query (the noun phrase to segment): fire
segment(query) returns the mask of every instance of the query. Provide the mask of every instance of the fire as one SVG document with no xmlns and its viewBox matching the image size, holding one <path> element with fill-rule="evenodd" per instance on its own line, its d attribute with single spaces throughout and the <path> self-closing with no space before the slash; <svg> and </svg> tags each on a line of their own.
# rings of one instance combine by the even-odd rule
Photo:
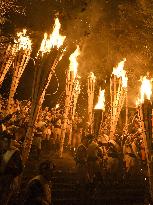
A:
<svg viewBox="0 0 153 205">
<path fill-rule="evenodd" d="M 22 50 L 20 49 L 27 50 L 25 49 L 31 50 L 31 47 L 32 43 L 29 37 L 29 36 L 26 35 L 27 30 L 25 29 L 24 28 L 22 32 L 18 32 L 17 35 L 18 39 L 13 41 L 17 44 L 18 44 L 18 50 Z"/>
<path fill-rule="evenodd" d="M 56 104 L 55 108 L 58 109 L 59 108 L 59 104 Z"/>
<path fill-rule="evenodd" d="M 80 54 L 80 49 L 78 45 L 77 48 L 74 52 L 74 53 L 71 54 L 69 58 L 70 62 L 69 68 L 71 72 L 72 70 L 74 73 L 74 77 L 75 79 L 77 75 L 77 71 L 78 65 L 77 58 Z"/>
<path fill-rule="evenodd" d="M 105 110 L 105 90 L 101 90 L 101 87 L 99 91 L 98 103 L 96 104 L 94 109 L 98 109 Z"/>
<path fill-rule="evenodd" d="M 59 32 L 61 27 L 61 25 L 58 18 L 56 18 L 55 21 L 54 29 L 51 35 L 50 36 L 50 43 L 52 46 L 53 47 L 57 47 L 58 50 L 61 46 L 62 46 L 64 41 L 66 37 L 67 36 L 61 36 Z"/>
<path fill-rule="evenodd" d="M 93 72 L 90 72 L 89 77 L 90 78 L 95 82 L 96 78 L 96 77 Z"/>
<path fill-rule="evenodd" d="M 123 61 L 120 62 L 117 67 L 113 68 L 113 74 L 118 78 L 122 78 L 122 87 L 125 88 L 127 87 L 128 78 L 127 77 L 125 69 L 124 71 L 124 66 L 126 59 L 125 57 L 123 60 Z"/>
<path fill-rule="evenodd" d="M 139 105 L 141 104 L 141 102 L 140 98 L 137 98 L 136 103 L 136 108 L 140 106 Z"/>
<path fill-rule="evenodd" d="M 61 25 L 58 18 L 56 18 L 55 21 L 54 28 L 52 34 L 51 33 L 49 37 L 47 33 L 44 34 L 44 39 L 42 41 L 41 46 L 39 50 L 40 53 L 41 51 L 42 55 L 45 53 L 50 52 L 52 48 L 57 47 L 58 50 L 63 44 L 66 37 L 67 36 L 64 36 L 60 35 L 59 31 L 60 32 Z"/>
<path fill-rule="evenodd" d="M 140 102 L 143 103 L 145 98 L 149 100 L 150 100 L 152 93 L 152 79 L 148 79 L 147 76 L 145 76 L 141 78 L 142 84 L 141 83 L 140 94 Z"/>
</svg>

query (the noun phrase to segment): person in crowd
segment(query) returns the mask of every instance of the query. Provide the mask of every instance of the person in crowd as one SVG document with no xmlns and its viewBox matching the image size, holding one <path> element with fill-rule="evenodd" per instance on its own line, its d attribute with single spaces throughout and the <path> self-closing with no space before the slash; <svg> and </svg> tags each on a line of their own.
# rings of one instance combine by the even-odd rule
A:
<svg viewBox="0 0 153 205">
<path fill-rule="evenodd" d="M 31 147 L 33 154 L 34 152 L 34 158 L 39 159 L 40 159 L 41 152 L 42 148 L 42 132 L 41 128 L 37 128 L 37 129 L 34 134 L 32 145 L 32 149 Z"/>
<path fill-rule="evenodd" d="M 55 167 L 52 161 L 46 160 L 41 163 L 39 167 L 39 175 L 38 175 L 30 180 L 27 185 L 24 196 L 22 200 L 23 201 L 22 205 L 51 205 L 51 186 L 52 188 L 51 180 L 53 176 L 53 172 L 55 168 Z"/>
<path fill-rule="evenodd" d="M 121 160 L 122 162 L 121 156 L 119 145 L 117 144 L 115 140 L 110 140 L 108 141 L 107 158 L 106 168 L 107 172 L 107 178 L 110 180 L 111 184 L 117 183 L 119 182 L 119 178 L 121 178 Z"/>
<path fill-rule="evenodd" d="M 1 205 L 7 205 L 12 197 L 18 189 L 19 187 L 20 176 L 22 172 L 23 168 L 23 166 L 20 152 L 16 147 L 11 145 L 12 139 L 12 135 L 11 135 L 5 131 L 1 133 L 0 142 L 0 199 Z"/>
<path fill-rule="evenodd" d="M 131 178 L 136 176 L 138 169 L 138 163 L 140 159 L 140 157 L 138 153 L 138 149 L 136 145 L 136 141 L 133 139 L 135 138 L 131 136 L 133 135 L 129 136 L 125 142 L 124 146 L 123 147 L 124 162 L 125 164 L 126 176 L 127 178 Z"/>
<path fill-rule="evenodd" d="M 87 136 L 88 142 L 89 144 L 87 150 L 87 158 L 88 170 L 91 184 L 92 182 L 93 184 L 94 179 L 96 179 L 100 178 L 101 180 L 101 176 L 100 163 L 103 156 L 102 155 L 102 151 L 98 145 L 97 141 L 94 137 L 94 136 L 90 134 L 88 135 Z"/>
<path fill-rule="evenodd" d="M 88 145 L 87 138 L 85 137 L 83 138 L 82 139 L 80 145 L 77 147 L 76 152 L 75 158 L 77 171 L 78 175 L 79 183 L 85 185 L 88 183 L 89 179 L 87 165 L 87 149 Z"/>
</svg>

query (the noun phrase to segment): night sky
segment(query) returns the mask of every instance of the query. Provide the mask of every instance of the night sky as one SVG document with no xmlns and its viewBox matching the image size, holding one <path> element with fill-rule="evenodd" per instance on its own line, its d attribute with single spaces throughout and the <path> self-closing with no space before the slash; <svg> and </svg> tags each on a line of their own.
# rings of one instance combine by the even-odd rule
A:
<svg viewBox="0 0 153 205">
<path fill-rule="evenodd" d="M 65 72 L 69 64 L 69 56 L 76 48 L 77 43 L 81 49 L 81 56 L 78 58 L 79 64 L 78 72 L 81 77 L 82 93 L 79 100 L 79 106 L 83 106 L 79 109 L 84 109 L 86 102 L 86 78 L 89 72 L 93 71 L 97 77 L 96 93 L 98 91 L 100 86 L 107 89 L 107 87 L 112 69 L 121 60 L 126 57 L 127 61 L 125 65 L 129 78 L 130 87 L 129 90 L 130 94 L 129 103 L 132 105 L 135 101 L 135 97 L 138 91 L 139 81 L 140 75 L 145 75 L 147 71 L 151 71 L 153 74 L 153 66 L 152 62 L 153 58 L 153 2 L 149 0 L 70 0 L 20 0 L 19 2 L 22 7 L 25 8 L 25 15 L 16 14 L 12 12 L 8 14 L 8 20 L 2 27 L 2 36 L 15 35 L 16 31 L 26 27 L 33 43 L 33 50 L 32 57 L 35 57 L 36 53 L 39 48 L 44 32 L 52 32 L 55 17 L 58 16 L 62 25 L 61 33 L 67 36 L 67 52 L 58 66 L 56 72 L 57 77 L 54 76 L 47 91 L 45 105 L 52 107 L 59 101 L 63 101 L 62 96 L 64 96 L 65 84 Z M 33 62 L 31 59 L 21 79 L 21 82 L 17 91 L 16 97 L 20 99 L 30 99 L 33 76 Z M 11 74 L 11 70 L 8 74 L 1 91 L 9 91 L 9 85 Z M 57 89 L 58 85 L 59 80 L 59 87 L 57 93 L 53 94 Z M 106 79 L 106 84 L 104 83 Z"/>
</svg>

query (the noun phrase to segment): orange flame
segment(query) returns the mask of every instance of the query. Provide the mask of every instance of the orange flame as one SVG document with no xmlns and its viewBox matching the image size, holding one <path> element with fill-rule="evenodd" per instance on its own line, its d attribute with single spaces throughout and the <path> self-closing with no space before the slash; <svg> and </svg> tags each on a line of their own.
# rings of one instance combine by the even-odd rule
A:
<svg viewBox="0 0 153 205">
<path fill-rule="evenodd" d="M 96 78 L 96 77 L 93 72 L 90 72 L 89 77 L 90 78 L 95 82 Z"/>
<path fill-rule="evenodd" d="M 43 53 L 41 54 L 43 55 L 45 53 L 50 52 L 52 48 L 57 47 L 58 50 L 63 44 L 66 37 L 67 36 L 64 36 L 60 35 L 59 30 L 60 32 L 61 25 L 58 18 L 56 18 L 55 21 L 54 28 L 52 34 L 50 34 L 49 38 L 47 33 L 44 34 L 44 39 L 42 41 L 41 46 L 39 50 L 39 52 Z"/>
<path fill-rule="evenodd" d="M 17 45 L 18 43 L 18 50 L 22 50 L 20 49 L 27 50 L 25 49 L 31 50 L 32 43 L 29 37 L 29 36 L 26 35 L 27 30 L 25 29 L 24 28 L 22 32 L 18 32 L 17 35 L 18 39 L 17 40 L 15 39 L 14 41 Z"/>
<path fill-rule="evenodd" d="M 58 109 L 59 108 L 59 104 L 56 104 L 55 108 Z"/>
<path fill-rule="evenodd" d="M 145 77 L 141 77 L 140 81 L 142 82 L 140 89 L 140 98 L 137 98 L 136 103 L 136 107 L 140 106 L 143 102 L 144 104 L 144 100 L 145 98 L 149 100 L 151 99 L 152 91 L 152 83 L 153 79 L 148 79 L 147 76 L 143 76 Z"/>
<path fill-rule="evenodd" d="M 105 110 L 105 90 L 101 90 L 101 87 L 99 91 L 98 103 L 96 104 L 94 109 L 98 109 Z"/>
<path fill-rule="evenodd" d="M 58 18 L 56 18 L 55 21 L 54 29 L 51 35 L 50 36 L 50 45 L 51 43 L 52 47 L 55 47 L 56 46 L 58 50 L 61 46 L 62 46 L 64 41 L 66 37 L 67 36 L 61 36 L 59 32 L 61 27 L 61 25 Z"/>
<path fill-rule="evenodd" d="M 152 79 L 148 79 L 147 76 L 145 76 L 141 78 L 142 84 L 141 83 L 140 94 L 140 99 L 141 103 L 143 103 L 145 98 L 149 100 L 150 100 L 152 93 Z"/>
<path fill-rule="evenodd" d="M 80 49 L 78 45 L 77 48 L 74 52 L 74 53 L 71 54 L 69 58 L 70 61 L 69 70 L 74 72 L 74 77 L 75 79 L 77 75 L 77 71 L 78 65 L 77 58 L 80 54 Z"/>
<path fill-rule="evenodd" d="M 126 59 L 125 57 L 123 60 L 123 61 L 120 62 L 117 67 L 113 68 L 113 74 L 118 78 L 122 78 L 122 87 L 125 88 L 127 87 L 128 78 L 127 77 L 125 69 L 124 71 L 124 66 Z"/>
</svg>

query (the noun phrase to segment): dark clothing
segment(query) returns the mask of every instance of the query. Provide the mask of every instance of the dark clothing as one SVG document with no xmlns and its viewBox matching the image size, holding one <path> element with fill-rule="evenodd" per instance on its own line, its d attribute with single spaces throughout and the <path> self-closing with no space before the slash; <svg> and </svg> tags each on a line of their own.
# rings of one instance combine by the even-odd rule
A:
<svg viewBox="0 0 153 205">
<path fill-rule="evenodd" d="M 23 167 L 21 158 L 20 153 L 18 149 L 10 149 L 2 155 L 1 154 L 0 163 L 0 197 L 1 205 L 6 205 L 12 196 L 14 192 L 18 189 L 19 185 L 19 177 L 22 172 Z"/>
<path fill-rule="evenodd" d="M 87 162 L 87 148 L 82 144 L 80 144 L 77 149 L 76 154 L 76 158 L 75 156 L 76 162 L 76 163 L 83 164 Z"/>
<path fill-rule="evenodd" d="M 26 189 L 25 194 L 23 201 L 23 205 L 51 205 L 51 189 L 49 184 L 45 179 L 43 176 L 39 175 L 31 180 L 29 182 Z"/>
</svg>

